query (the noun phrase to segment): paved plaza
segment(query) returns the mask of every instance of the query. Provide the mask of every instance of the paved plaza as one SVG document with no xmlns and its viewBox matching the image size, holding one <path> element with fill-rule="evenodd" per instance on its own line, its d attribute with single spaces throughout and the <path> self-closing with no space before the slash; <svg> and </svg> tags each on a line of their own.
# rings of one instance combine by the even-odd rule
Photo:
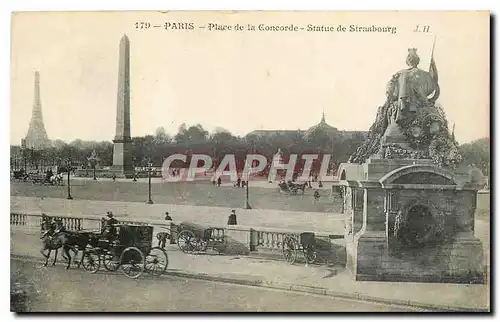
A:
<svg viewBox="0 0 500 322">
<path fill-rule="evenodd" d="M 11 196 L 11 211 L 21 213 L 33 213 L 38 214 L 43 213 L 76 217 L 83 216 L 92 216 L 99 219 L 108 211 L 112 211 L 118 220 L 135 220 L 140 221 L 163 220 L 165 211 L 169 212 L 173 220 L 177 222 L 185 221 L 216 226 L 225 226 L 231 209 L 232 208 L 167 204 L 157 204 L 149 205 L 144 203 L 134 202 L 87 200 L 70 200 L 58 198 L 40 198 Z M 344 233 L 343 215 L 334 213 L 301 212 L 270 209 L 252 209 L 248 210 L 236 208 L 238 225 L 255 228 L 262 227 L 293 230 L 335 233 Z"/>
<path fill-rule="evenodd" d="M 188 276 L 211 280 L 234 280 L 237 284 L 255 285 L 298 290 L 310 290 L 325 294 L 329 294 L 353 298 L 362 298 L 397 303 L 405 302 L 411 305 L 418 305 L 430 307 L 472 309 L 487 309 L 489 305 L 488 285 L 474 285 L 417 283 L 354 282 L 344 267 L 335 264 L 327 265 L 311 265 L 307 267 L 302 264 L 291 265 L 281 261 L 241 256 L 205 255 L 197 255 L 185 254 L 179 251 L 176 245 L 168 245 L 169 267 L 166 275 L 179 276 Z M 14 229 L 11 232 L 11 255 L 21 257 L 42 258 L 36 246 L 39 242 L 39 232 L 28 232 L 24 230 Z M 92 283 L 105 279 L 109 283 L 115 283 L 113 279 L 122 279 L 115 273 L 102 272 L 94 275 L 84 275 L 84 279 Z M 131 285 L 131 290 L 138 291 L 148 278 L 147 274 Z M 57 273 L 50 274 L 52 267 L 48 267 L 37 273 L 55 277 Z M 169 288 L 171 281 L 157 281 L 156 284 Z M 82 274 L 75 268 L 71 272 L 75 271 L 78 280 L 82 278 Z M 330 307 L 327 311 L 337 311 L 335 307 Z M 58 266 L 63 267 L 65 263 L 59 262 Z M 84 292 L 79 287 L 78 292 Z"/>
<path fill-rule="evenodd" d="M 168 245 L 169 263 L 169 273 L 173 276 L 188 276 L 196 278 L 220 280 L 230 280 L 238 284 L 247 284 L 298 290 L 322 294 L 329 294 L 380 301 L 411 304 L 420 307 L 450 308 L 456 310 L 487 310 L 489 306 L 489 285 L 468 285 L 425 283 L 401 283 L 355 282 L 343 266 L 333 263 L 306 267 L 302 264 L 290 265 L 282 261 L 246 256 L 189 255 L 181 253 L 175 245 Z M 131 183 L 95 182 L 82 180 L 79 192 L 87 196 L 96 196 L 92 200 L 56 198 L 46 196 L 55 191 L 62 193 L 66 187 L 37 186 L 23 183 L 18 183 L 11 185 L 20 195 L 11 195 L 11 212 L 57 214 L 75 216 L 100 216 L 111 209 L 119 218 L 145 221 L 162 219 L 164 211 L 169 211 L 175 221 L 192 221 L 214 225 L 225 225 L 231 206 L 204 206 L 188 204 L 146 204 L 141 201 L 119 201 L 121 197 L 135 196 L 118 190 Z M 238 223 L 243 226 L 275 228 L 306 231 L 325 232 L 332 234 L 344 232 L 343 214 L 310 211 L 315 205 L 302 203 L 304 211 L 296 211 L 277 209 L 256 209 L 246 210 L 237 207 Z M 39 231 L 11 227 L 11 256 L 42 259 L 38 253 Z M 489 194 L 479 194 L 476 216 L 475 234 L 483 243 L 487 268 L 489 263 L 489 232 L 490 228 L 489 205 Z M 95 275 L 71 271 L 67 277 L 85 280 L 85 286 L 95 280 L 106 285 L 114 285 L 114 279 L 123 279 L 119 276 L 99 273 Z M 37 304 L 38 309 L 62 310 L 67 307 L 79 307 L 70 301 L 64 303 L 45 300 Z M 267 201 L 283 207 L 285 198 L 293 198 L 278 193 L 271 189 L 260 188 L 269 192 Z M 220 192 L 245 191 L 228 187 L 217 188 L 207 184 L 201 188 Z M 200 193 L 201 202 L 206 203 L 198 185 L 184 186 L 176 188 L 186 187 L 185 193 Z M 155 288 L 161 289 L 175 283 L 168 279 L 154 282 Z M 248 306 L 248 310 L 273 310 L 273 306 Z M 51 276 L 49 267 L 34 274 Z M 140 291 L 142 283 L 130 282 L 133 289 Z M 175 310 L 183 309 L 180 303 L 164 308 Z M 224 202 L 231 203 L 231 195 L 222 194 Z M 374 307 L 367 307 L 360 305 L 361 310 L 378 310 Z M 153 302 L 149 307 L 156 310 L 160 302 Z M 85 296 L 87 290 L 79 288 L 79 296 Z M 191 287 L 192 280 L 187 280 L 183 287 Z M 331 305 L 329 311 L 343 310 Z M 277 304 L 276 309 L 291 310 Z M 246 310 L 233 303 L 232 308 Z M 148 187 L 143 182 L 139 182 L 139 187 Z M 110 187 L 115 187 L 114 193 L 109 192 Z M 210 306 L 202 309 L 216 310 Z M 224 297 L 217 293 L 218 300 Z M 133 304 L 124 304 L 124 309 Z M 346 310 L 357 310 L 355 306 Z M 388 309 L 382 306 L 380 310 Z"/>
<path fill-rule="evenodd" d="M 227 183 L 218 188 L 207 181 L 195 182 L 162 183 L 160 178 L 152 182 L 152 199 L 155 204 L 168 204 L 238 208 L 242 208 L 245 204 L 245 188 L 236 188 Z M 320 189 L 320 199 L 316 202 L 313 197 L 314 189 L 306 189 L 304 195 L 291 195 L 277 191 L 277 185 L 259 181 L 250 184 L 249 195 L 251 207 L 255 209 L 270 209 L 290 211 L 322 212 L 327 213 L 338 213 L 341 209 L 341 203 L 338 195 L 331 196 L 330 189 Z M 137 202 L 143 203 L 148 200 L 148 187 L 147 180 L 141 179 L 135 183 L 131 180 L 125 181 L 116 181 L 101 179 L 95 181 L 91 179 L 80 179 L 71 181 L 71 195 L 76 200 L 91 200 Z M 67 186 L 49 186 L 37 185 L 27 182 L 11 182 L 11 196 L 19 196 L 51 198 L 67 198 Z"/>
<path fill-rule="evenodd" d="M 55 267 L 40 269 L 38 263 L 12 260 L 13 279 L 28 280 L 33 284 L 26 310 L 33 312 L 182 312 L 344 312 L 392 312 L 419 311 L 419 309 L 394 305 L 328 297 L 266 288 L 246 286 L 191 279 L 169 277 L 157 278 L 145 277 L 135 281 L 121 275 L 100 273 L 91 275 L 83 271 L 67 271 L 62 267 Z"/>
</svg>

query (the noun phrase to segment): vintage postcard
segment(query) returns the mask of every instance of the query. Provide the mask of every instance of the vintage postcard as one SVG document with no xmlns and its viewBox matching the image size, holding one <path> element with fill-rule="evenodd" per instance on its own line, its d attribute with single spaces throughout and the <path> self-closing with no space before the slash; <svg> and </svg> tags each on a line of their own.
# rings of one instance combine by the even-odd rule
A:
<svg viewBox="0 0 500 322">
<path fill-rule="evenodd" d="M 434 12 L 133 11 L 125 12 L 16 12 L 12 14 L 10 139 L 10 224 L 11 312 L 299 312 L 490 311 L 490 13 L 486 11 Z"/>
</svg>

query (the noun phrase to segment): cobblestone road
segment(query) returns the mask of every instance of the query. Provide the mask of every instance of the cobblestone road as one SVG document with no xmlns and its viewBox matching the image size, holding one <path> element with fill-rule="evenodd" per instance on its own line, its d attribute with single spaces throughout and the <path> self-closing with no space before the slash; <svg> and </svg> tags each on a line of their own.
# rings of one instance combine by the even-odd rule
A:
<svg viewBox="0 0 500 322">
<path fill-rule="evenodd" d="M 367 312 L 380 311 L 407 311 L 407 308 L 347 300 L 340 300 L 321 296 L 307 295 L 291 292 L 195 280 L 168 277 L 158 278 L 144 278 L 133 280 L 118 274 L 103 273 L 91 274 L 78 270 L 67 271 L 61 266 L 43 268 L 37 263 L 11 260 L 11 279 L 25 285 L 31 285 L 27 304 L 29 311 L 36 312 L 76 311 L 91 312 L 118 312 L 122 311 L 141 312 L 151 311 L 160 312 L 202 312 L 219 311 L 227 312 L 250 311 L 258 312 L 319 311 L 328 312 L 363 311 Z"/>
</svg>

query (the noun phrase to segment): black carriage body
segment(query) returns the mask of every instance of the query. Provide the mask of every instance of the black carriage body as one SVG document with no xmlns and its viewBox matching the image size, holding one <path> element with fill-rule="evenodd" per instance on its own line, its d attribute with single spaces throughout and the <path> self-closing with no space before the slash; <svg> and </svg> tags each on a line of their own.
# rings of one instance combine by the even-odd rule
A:
<svg viewBox="0 0 500 322">
<path fill-rule="evenodd" d="M 122 253 L 125 248 L 131 247 L 135 247 L 137 248 L 146 255 L 149 254 L 150 250 L 152 246 L 153 236 L 153 226 L 135 225 L 116 225 L 117 239 L 117 244 L 114 248 L 114 252 L 118 255 Z"/>
<path fill-rule="evenodd" d="M 302 247 L 314 246 L 316 245 L 316 241 L 315 234 L 311 232 L 304 232 L 299 235 L 299 242 Z"/>
</svg>

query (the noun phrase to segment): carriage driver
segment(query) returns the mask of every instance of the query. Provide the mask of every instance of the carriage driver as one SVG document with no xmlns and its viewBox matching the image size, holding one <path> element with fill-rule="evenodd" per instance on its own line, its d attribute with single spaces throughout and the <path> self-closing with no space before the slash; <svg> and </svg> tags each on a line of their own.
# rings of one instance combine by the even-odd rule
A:
<svg viewBox="0 0 500 322">
<path fill-rule="evenodd" d="M 55 224 L 52 220 L 52 218 L 48 216 L 44 213 L 42 213 L 42 218 L 43 228 L 46 229 L 44 233 L 43 233 L 41 237 L 42 239 L 46 236 L 49 236 L 50 238 L 54 235 L 57 228 Z"/>
<path fill-rule="evenodd" d="M 62 219 L 55 219 L 55 222 L 50 222 L 49 225 L 48 230 L 41 236 L 42 240 L 45 236 L 48 236 L 50 240 L 51 239 L 59 233 L 61 232 L 65 232 L 67 230 L 66 229 L 63 224 Z M 44 219 L 48 221 L 47 217 L 46 215 Z M 44 215 L 43 213 L 42 217 Z"/>
<path fill-rule="evenodd" d="M 56 219 L 56 228 L 53 234 L 53 236 L 54 236 L 61 232 L 65 232 L 66 230 L 65 226 L 63 224 L 62 219 Z"/>
<path fill-rule="evenodd" d="M 114 225 L 118 224 L 118 220 L 117 220 L 113 217 L 113 213 L 110 211 L 108 211 L 106 216 L 109 218 L 106 221 L 106 236 L 108 240 L 113 240 L 116 234 L 116 227 L 115 229 Z"/>
</svg>

